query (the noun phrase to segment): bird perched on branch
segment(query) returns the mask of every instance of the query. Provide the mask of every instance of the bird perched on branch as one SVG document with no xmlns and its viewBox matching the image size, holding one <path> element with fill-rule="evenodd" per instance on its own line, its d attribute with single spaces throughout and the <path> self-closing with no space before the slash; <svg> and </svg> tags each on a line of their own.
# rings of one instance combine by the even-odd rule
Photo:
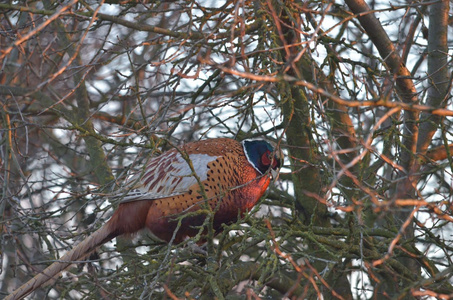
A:
<svg viewBox="0 0 453 300">
<path fill-rule="evenodd" d="M 155 236 L 164 241 L 178 243 L 197 234 L 206 217 L 206 211 L 211 211 L 213 216 L 212 227 L 218 232 L 224 224 L 235 222 L 238 216 L 250 210 L 264 194 L 270 183 L 273 173 L 279 172 L 280 160 L 279 154 L 268 141 L 260 140 L 245 140 L 241 143 L 232 139 L 220 138 L 204 140 L 186 144 L 181 147 L 170 150 L 157 157 L 151 158 L 140 174 L 133 176 L 129 182 L 133 190 L 127 191 L 119 206 L 109 221 L 99 229 L 50 266 L 23 285 L 5 299 L 21 299 L 57 275 L 74 262 L 82 260 L 99 246 L 120 235 L 133 234 L 145 228 L 149 229 Z"/>
</svg>

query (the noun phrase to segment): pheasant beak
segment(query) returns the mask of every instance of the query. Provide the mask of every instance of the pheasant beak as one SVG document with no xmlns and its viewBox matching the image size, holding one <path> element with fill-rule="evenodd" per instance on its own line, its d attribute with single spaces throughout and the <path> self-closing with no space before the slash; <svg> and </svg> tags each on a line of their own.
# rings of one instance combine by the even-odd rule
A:
<svg viewBox="0 0 453 300">
<path fill-rule="evenodd" d="M 272 162 L 272 167 L 270 170 L 272 178 L 276 181 L 277 180 L 279 176 L 279 172 L 282 162 L 281 156 L 282 157 L 284 156 L 280 155 L 283 153 L 277 153 L 275 154 L 274 154 Z"/>
<path fill-rule="evenodd" d="M 278 179 L 279 175 L 279 169 L 271 169 L 271 176 L 274 181 L 276 181 Z"/>
</svg>

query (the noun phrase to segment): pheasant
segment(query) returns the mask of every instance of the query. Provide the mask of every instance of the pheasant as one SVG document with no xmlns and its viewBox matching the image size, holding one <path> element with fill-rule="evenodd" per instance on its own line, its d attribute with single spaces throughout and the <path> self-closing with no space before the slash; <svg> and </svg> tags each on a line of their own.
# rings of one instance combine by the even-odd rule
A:
<svg viewBox="0 0 453 300">
<path fill-rule="evenodd" d="M 231 223 L 251 209 L 263 195 L 271 182 L 272 176 L 277 174 L 281 161 L 280 152 L 276 151 L 270 143 L 264 140 L 245 140 L 240 142 L 227 138 L 217 138 L 188 143 L 179 148 L 174 148 L 157 157 L 151 158 L 141 172 L 130 179 L 127 190 L 119 206 L 107 223 L 50 266 L 23 285 L 5 299 L 21 299 L 61 272 L 75 261 L 80 261 L 101 245 L 120 235 L 129 235 L 146 228 L 159 239 L 167 242 L 180 243 L 185 239 L 197 235 L 207 215 L 199 212 L 211 209 L 213 216 L 213 227 L 216 232 L 220 231 L 223 224 Z"/>
</svg>

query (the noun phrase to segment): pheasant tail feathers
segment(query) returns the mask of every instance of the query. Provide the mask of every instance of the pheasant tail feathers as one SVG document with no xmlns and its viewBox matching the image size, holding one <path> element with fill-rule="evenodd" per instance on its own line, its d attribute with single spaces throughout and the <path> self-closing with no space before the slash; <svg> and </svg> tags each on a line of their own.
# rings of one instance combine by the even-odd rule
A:
<svg viewBox="0 0 453 300">
<path fill-rule="evenodd" d="M 84 258 L 87 256 L 99 246 L 113 238 L 111 237 L 110 223 L 107 223 L 90 236 L 83 241 L 51 265 L 31 279 L 26 283 L 5 298 L 5 300 L 14 300 L 21 299 L 40 287 L 47 282 L 51 280 L 61 272 L 71 265 L 71 264 Z"/>
</svg>

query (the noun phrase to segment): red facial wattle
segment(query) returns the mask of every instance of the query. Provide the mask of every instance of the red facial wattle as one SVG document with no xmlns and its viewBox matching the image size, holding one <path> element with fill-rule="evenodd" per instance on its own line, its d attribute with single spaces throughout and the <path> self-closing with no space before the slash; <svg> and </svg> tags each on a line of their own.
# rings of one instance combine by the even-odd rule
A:
<svg viewBox="0 0 453 300">
<path fill-rule="evenodd" d="M 265 151 L 261 157 L 261 162 L 263 166 L 270 166 L 271 164 L 271 159 L 270 157 L 271 153 L 270 151 L 266 151 L 266 153 Z"/>
</svg>

